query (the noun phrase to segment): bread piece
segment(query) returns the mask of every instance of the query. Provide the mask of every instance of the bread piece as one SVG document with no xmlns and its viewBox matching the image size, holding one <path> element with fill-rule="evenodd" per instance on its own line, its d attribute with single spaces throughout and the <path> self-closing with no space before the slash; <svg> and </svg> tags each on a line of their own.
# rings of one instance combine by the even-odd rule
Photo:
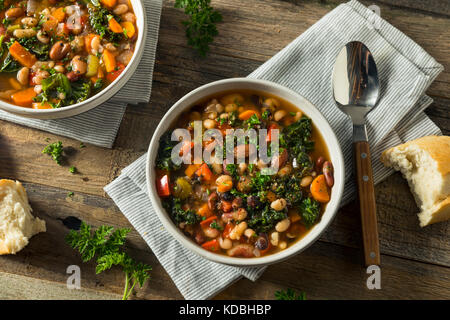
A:
<svg viewBox="0 0 450 320">
<path fill-rule="evenodd" d="M 421 210 L 418 216 L 422 227 L 434 223 L 450 219 L 450 136 L 427 136 L 400 145 L 389 149 L 383 152 L 381 160 L 385 166 L 393 168 L 401 172 L 408 182 L 417 204 Z"/>
<path fill-rule="evenodd" d="M 35 217 L 31 213 L 32 210 L 28 202 L 26 191 L 20 182 L 3 179 L 0 182 L 0 255 L 7 254 L 14 254 L 24 248 L 28 243 L 29 238 L 38 233 L 46 231 L 45 221 Z"/>
</svg>

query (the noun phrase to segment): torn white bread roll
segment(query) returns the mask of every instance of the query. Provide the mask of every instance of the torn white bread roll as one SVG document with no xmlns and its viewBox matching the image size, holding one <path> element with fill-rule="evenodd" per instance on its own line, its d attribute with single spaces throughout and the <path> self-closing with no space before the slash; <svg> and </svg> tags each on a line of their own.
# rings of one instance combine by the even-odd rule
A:
<svg viewBox="0 0 450 320">
<path fill-rule="evenodd" d="M 23 249 L 28 244 L 29 238 L 38 233 L 46 231 L 45 221 L 33 216 L 31 213 L 32 210 L 28 202 L 26 191 L 20 182 L 6 179 L 0 179 L 0 255 L 7 254 L 14 254 Z"/>
<path fill-rule="evenodd" d="M 408 182 L 417 204 L 421 211 L 418 215 L 422 227 L 434 223 L 450 219 L 450 136 L 427 136 L 397 146 L 384 151 L 381 157 L 381 160 L 385 166 L 393 168 L 401 172 Z"/>
</svg>

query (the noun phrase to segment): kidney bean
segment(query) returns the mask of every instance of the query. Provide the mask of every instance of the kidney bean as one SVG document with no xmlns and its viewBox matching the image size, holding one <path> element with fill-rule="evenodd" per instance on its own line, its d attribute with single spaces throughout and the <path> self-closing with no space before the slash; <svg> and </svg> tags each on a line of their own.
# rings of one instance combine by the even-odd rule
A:
<svg viewBox="0 0 450 320">
<path fill-rule="evenodd" d="M 322 170 L 324 161 L 325 161 L 324 157 L 320 156 L 316 161 L 316 170 L 319 174 Z"/>
<path fill-rule="evenodd" d="M 62 41 L 57 41 L 52 47 L 49 53 L 50 58 L 55 61 L 63 59 L 69 52 L 71 48 L 69 44 L 65 43 Z"/>
<path fill-rule="evenodd" d="M 236 197 L 232 202 L 232 207 L 235 211 L 236 210 L 242 207 L 243 203 L 243 199 L 239 197 Z"/>
<path fill-rule="evenodd" d="M 210 194 L 208 198 L 208 205 L 209 209 L 213 211 L 215 210 L 218 199 L 218 196 L 216 192 L 214 192 Z"/>
<path fill-rule="evenodd" d="M 329 187 L 331 187 L 334 185 L 333 168 L 332 163 L 329 161 L 325 161 L 323 164 L 323 173 L 325 177 L 326 182 Z"/>
<path fill-rule="evenodd" d="M 72 81 L 77 81 L 81 76 L 82 75 L 73 71 L 70 72 L 66 74 L 66 75 L 69 80 L 69 81 L 74 82 Z"/>
</svg>

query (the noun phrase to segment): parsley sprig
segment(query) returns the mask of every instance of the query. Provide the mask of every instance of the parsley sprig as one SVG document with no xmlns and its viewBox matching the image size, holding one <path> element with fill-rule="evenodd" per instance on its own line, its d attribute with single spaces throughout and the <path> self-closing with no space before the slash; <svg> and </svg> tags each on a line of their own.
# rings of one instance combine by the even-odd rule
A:
<svg viewBox="0 0 450 320">
<path fill-rule="evenodd" d="M 61 141 L 60 141 L 49 144 L 45 147 L 42 151 L 43 154 L 47 154 L 51 156 L 54 161 L 59 165 L 61 165 L 63 149 L 63 146 Z"/>
<path fill-rule="evenodd" d="M 218 35 L 218 31 L 215 23 L 222 21 L 222 15 L 216 10 L 210 6 L 211 0 L 175 0 L 175 8 L 183 8 L 186 15 L 188 15 L 189 19 L 182 22 L 185 27 L 186 32 L 186 36 L 188 39 L 188 44 L 198 51 L 201 56 L 205 56 L 209 49 L 209 44 L 213 42 L 214 37 Z"/>
<path fill-rule="evenodd" d="M 289 288 L 286 290 L 280 290 L 275 292 L 275 296 L 276 300 L 306 300 L 306 296 L 305 292 L 300 292 L 298 295 L 293 289 Z"/>
<path fill-rule="evenodd" d="M 82 223 L 79 231 L 72 230 L 66 237 L 66 242 L 74 249 L 79 251 L 83 262 L 89 261 L 95 257 L 97 262 L 96 271 L 97 274 L 108 270 L 113 266 L 121 266 L 125 274 L 125 285 L 123 299 L 127 301 L 137 283 L 141 288 L 150 277 L 149 271 L 152 270 L 150 266 L 145 264 L 136 262 L 122 249 L 126 241 L 126 237 L 130 230 L 126 228 L 121 228 L 115 229 L 109 226 L 101 226 L 92 232 L 92 227 L 83 222 Z"/>
</svg>

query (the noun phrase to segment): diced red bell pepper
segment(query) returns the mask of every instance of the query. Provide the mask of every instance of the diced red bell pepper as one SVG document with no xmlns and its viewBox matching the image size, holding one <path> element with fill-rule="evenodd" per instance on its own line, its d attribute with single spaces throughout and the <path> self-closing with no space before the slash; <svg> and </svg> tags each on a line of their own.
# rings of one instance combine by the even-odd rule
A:
<svg viewBox="0 0 450 320">
<path fill-rule="evenodd" d="M 200 224 L 202 228 L 206 228 L 210 226 L 210 225 L 213 221 L 217 220 L 217 216 L 213 215 L 215 216 L 212 216 L 200 222 Z"/>
<path fill-rule="evenodd" d="M 272 140 L 272 130 L 275 129 L 279 129 L 278 125 L 274 124 L 271 124 L 268 129 L 267 134 L 266 141 L 269 142 Z"/>
<path fill-rule="evenodd" d="M 169 177 L 167 174 L 156 180 L 157 192 L 160 197 L 166 197 L 170 195 Z"/>
<path fill-rule="evenodd" d="M 214 240 L 211 240 L 202 244 L 202 247 L 207 250 L 214 251 L 218 251 L 220 247 L 217 239 L 212 239 Z"/>
<path fill-rule="evenodd" d="M 106 74 L 106 78 L 109 82 L 113 82 L 124 70 L 125 69 L 125 65 L 118 63 L 115 70 Z"/>
<path fill-rule="evenodd" d="M 230 222 L 228 222 L 227 225 L 226 225 L 222 235 L 223 235 L 224 238 L 228 238 L 231 231 L 234 227 L 234 224 Z"/>
</svg>

